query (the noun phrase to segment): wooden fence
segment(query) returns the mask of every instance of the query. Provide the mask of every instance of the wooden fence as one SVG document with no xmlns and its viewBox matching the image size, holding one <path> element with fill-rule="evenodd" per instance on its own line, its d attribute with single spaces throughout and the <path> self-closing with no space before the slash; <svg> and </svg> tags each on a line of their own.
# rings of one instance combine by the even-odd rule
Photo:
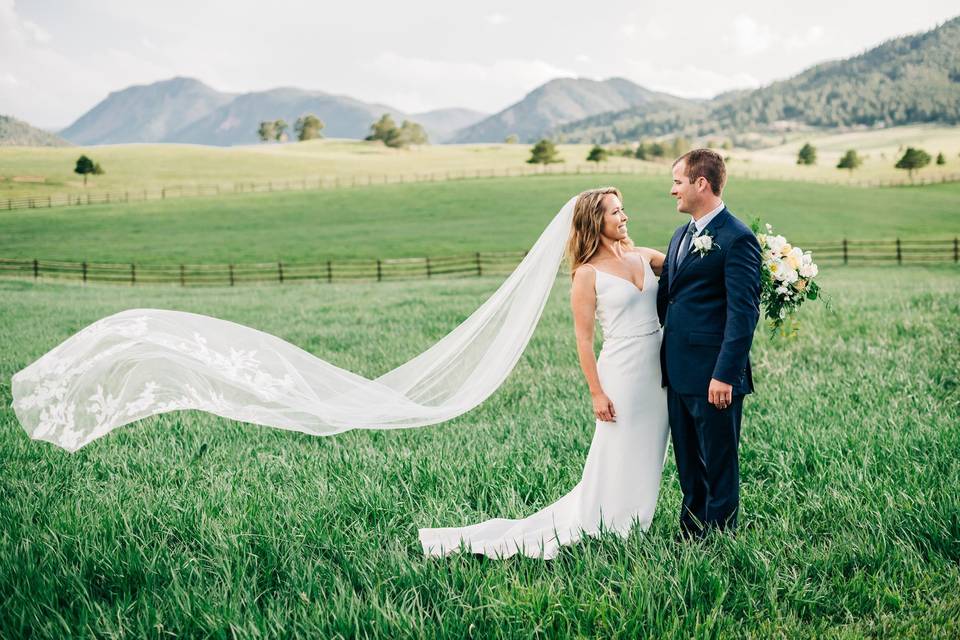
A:
<svg viewBox="0 0 960 640">
<path fill-rule="evenodd" d="M 266 263 L 154 265 L 150 264 L 75 262 L 34 259 L 0 259 L 0 276 L 27 278 L 48 281 L 71 281 L 126 284 L 171 284 L 181 286 L 233 286 L 256 283 L 285 284 L 299 282 L 339 283 L 344 282 L 376 282 L 456 277 L 507 276 L 519 263 L 527 252 L 477 252 L 470 254 L 430 257 L 331 261 L 308 263 L 287 263 L 282 261 Z M 818 265 L 954 263 L 960 262 L 960 237 L 951 239 L 851 241 L 797 243 L 805 250 L 810 250 Z"/>
<path fill-rule="evenodd" d="M 111 191 L 25 196 L 14 198 L 0 198 L 0 210 L 30 209 L 153 201 L 184 197 L 218 196 L 235 194 L 319 190 L 386 184 L 400 184 L 505 177 L 520 177 L 540 175 L 616 174 L 629 175 L 655 175 L 669 178 L 669 165 L 638 163 L 608 165 L 599 163 L 536 165 L 509 168 L 448 170 L 397 175 L 383 174 L 340 177 L 333 176 L 264 181 L 235 181 L 216 184 L 191 184 Z M 894 179 L 810 178 L 800 175 L 782 176 L 733 170 L 732 177 L 760 180 L 806 182 L 863 187 L 883 187 L 932 184 L 960 181 L 960 174 L 945 174 L 938 176 Z"/>
</svg>

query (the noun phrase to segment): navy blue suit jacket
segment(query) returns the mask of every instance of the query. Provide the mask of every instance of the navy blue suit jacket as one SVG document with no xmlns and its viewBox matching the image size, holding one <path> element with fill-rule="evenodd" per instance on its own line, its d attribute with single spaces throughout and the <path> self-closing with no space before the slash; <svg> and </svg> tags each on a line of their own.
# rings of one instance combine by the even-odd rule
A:
<svg viewBox="0 0 960 640">
<path fill-rule="evenodd" d="M 675 264 L 677 248 L 689 223 L 683 225 L 673 234 L 659 281 L 657 307 L 663 333 L 660 355 L 663 387 L 669 386 L 681 394 L 706 395 L 711 377 L 732 385 L 734 394 L 746 394 L 754 391 L 749 353 L 759 314 L 761 248 L 752 230 L 725 208 L 706 225 L 716 246 L 702 258 L 692 245 L 681 264 Z"/>
</svg>

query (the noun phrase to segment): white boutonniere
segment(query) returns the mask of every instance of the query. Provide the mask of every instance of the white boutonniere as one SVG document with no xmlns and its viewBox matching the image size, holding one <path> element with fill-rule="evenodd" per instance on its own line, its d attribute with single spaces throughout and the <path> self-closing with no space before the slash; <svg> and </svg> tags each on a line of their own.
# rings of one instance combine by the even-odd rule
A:
<svg viewBox="0 0 960 640">
<path fill-rule="evenodd" d="M 714 242 L 713 237 L 710 233 L 710 231 L 705 229 L 701 234 L 694 237 L 693 240 L 693 249 L 698 252 L 701 258 L 702 258 L 712 251 L 720 248 L 720 245 Z"/>
</svg>

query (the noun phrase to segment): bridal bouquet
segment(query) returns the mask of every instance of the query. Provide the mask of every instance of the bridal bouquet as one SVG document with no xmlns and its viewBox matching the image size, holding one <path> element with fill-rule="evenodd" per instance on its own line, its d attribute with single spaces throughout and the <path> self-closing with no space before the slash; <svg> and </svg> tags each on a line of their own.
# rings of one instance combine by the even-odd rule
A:
<svg viewBox="0 0 960 640">
<path fill-rule="evenodd" d="M 789 321 L 790 331 L 789 335 L 794 338 L 798 332 L 799 324 L 793 315 L 805 299 L 816 300 L 820 294 L 820 287 L 814 280 L 818 273 L 818 267 L 814 262 L 810 251 L 805 252 L 798 247 L 792 246 L 783 235 L 774 235 L 771 224 L 765 224 L 766 233 L 759 233 L 759 221 L 753 221 L 752 228 L 761 246 L 763 262 L 761 268 L 761 293 L 760 298 L 765 317 L 769 319 L 772 333 L 779 329 L 782 335 L 787 335 L 787 330 L 784 326 L 785 321 Z"/>
</svg>

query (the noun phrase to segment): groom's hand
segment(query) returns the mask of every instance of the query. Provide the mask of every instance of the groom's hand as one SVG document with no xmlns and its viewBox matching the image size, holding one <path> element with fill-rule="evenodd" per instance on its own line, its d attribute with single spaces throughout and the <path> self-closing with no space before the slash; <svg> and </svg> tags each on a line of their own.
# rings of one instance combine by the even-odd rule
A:
<svg viewBox="0 0 960 640">
<path fill-rule="evenodd" d="M 732 403 L 732 385 L 718 380 L 714 378 L 711 378 L 708 389 L 708 402 L 715 405 L 717 409 L 724 409 Z"/>
</svg>

